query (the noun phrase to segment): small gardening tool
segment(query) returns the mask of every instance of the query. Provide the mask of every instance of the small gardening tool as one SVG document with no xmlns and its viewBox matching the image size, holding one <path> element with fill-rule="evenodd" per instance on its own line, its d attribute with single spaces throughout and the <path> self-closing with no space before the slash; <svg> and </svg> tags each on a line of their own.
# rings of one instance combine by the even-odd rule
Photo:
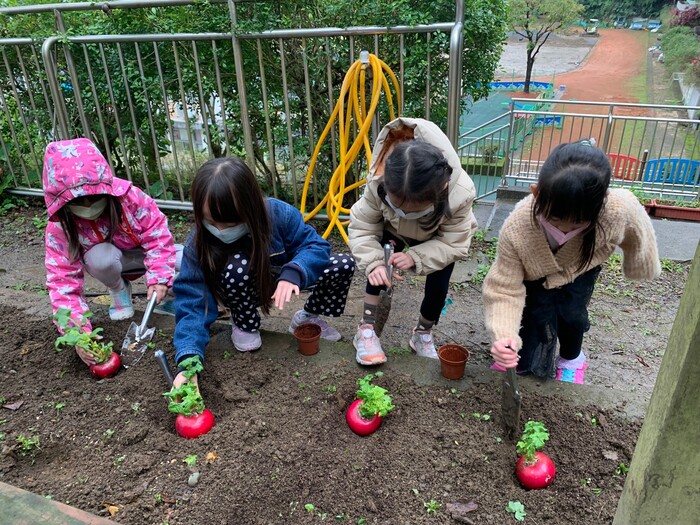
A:
<svg viewBox="0 0 700 525">
<path fill-rule="evenodd" d="M 518 386 L 518 382 L 516 372 L 516 367 L 506 369 L 502 385 L 502 416 L 506 438 L 510 441 L 515 441 L 520 431 L 519 426 L 522 396 Z"/>
<path fill-rule="evenodd" d="M 168 362 L 167 357 L 163 351 L 159 349 L 155 351 L 154 356 L 158 362 L 159 366 L 167 381 L 169 386 L 172 387 L 174 379 L 173 375 Z"/>
<path fill-rule="evenodd" d="M 129 327 L 121 348 L 121 356 L 122 365 L 125 368 L 135 365 L 141 358 L 145 352 L 148 343 L 153 337 L 156 328 L 147 328 L 148 322 L 155 305 L 157 298 L 156 294 L 153 293 L 147 305 L 142 321 L 139 326 L 133 321 Z"/>
<path fill-rule="evenodd" d="M 384 260 L 385 268 L 389 281 L 392 284 L 385 290 L 380 291 L 379 300 L 375 317 L 374 331 L 379 338 L 387 321 L 390 314 L 393 291 L 393 266 L 389 264 L 389 260 L 394 251 L 392 244 L 386 243 L 383 248 L 384 252 Z"/>
</svg>

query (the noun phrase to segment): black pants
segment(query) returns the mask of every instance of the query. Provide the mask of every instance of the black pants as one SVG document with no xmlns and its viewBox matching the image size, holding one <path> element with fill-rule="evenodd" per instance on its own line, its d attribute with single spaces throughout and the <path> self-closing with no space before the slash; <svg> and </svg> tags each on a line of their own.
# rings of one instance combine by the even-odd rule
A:
<svg viewBox="0 0 700 525">
<path fill-rule="evenodd" d="M 261 321 L 258 309 L 260 301 L 254 276 L 250 273 L 249 258 L 245 252 L 232 254 L 220 278 L 222 289 L 225 293 L 223 300 L 225 306 L 231 310 L 233 323 L 240 329 L 247 332 L 258 330 Z M 313 291 L 304 305 L 304 310 L 312 314 L 336 317 L 341 315 L 344 309 L 355 268 L 355 262 L 351 255 L 345 254 L 331 254 L 328 266 L 311 287 Z"/>
<path fill-rule="evenodd" d="M 441 314 L 449 288 L 449 281 L 454 268 L 454 262 L 442 269 L 434 272 L 426 276 L 425 288 L 423 300 L 420 309 L 420 314 L 427 320 L 437 323 Z M 405 241 L 385 230 L 381 242 L 382 246 L 387 243 L 393 243 L 395 252 L 403 251 L 406 245 L 413 246 L 422 242 L 410 240 Z M 381 290 L 385 290 L 387 286 L 374 286 L 367 282 L 366 289 L 366 293 L 370 295 L 378 296 Z"/>
<path fill-rule="evenodd" d="M 519 373 L 531 373 L 539 377 L 551 377 L 554 373 L 554 368 L 557 340 L 559 341 L 559 354 L 564 359 L 575 359 L 580 355 L 584 333 L 588 331 L 590 327 L 587 308 L 595 286 L 601 267 L 597 266 L 578 277 L 572 282 L 560 288 L 552 289 L 544 289 L 544 279 L 536 281 L 526 281 L 526 300 L 519 334 L 523 342 L 520 354 L 520 359 L 517 369 Z"/>
</svg>

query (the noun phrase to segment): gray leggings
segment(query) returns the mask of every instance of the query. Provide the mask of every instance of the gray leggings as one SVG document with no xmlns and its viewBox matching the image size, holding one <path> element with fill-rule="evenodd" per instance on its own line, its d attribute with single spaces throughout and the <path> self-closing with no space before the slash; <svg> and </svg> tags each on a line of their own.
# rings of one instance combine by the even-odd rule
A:
<svg viewBox="0 0 700 525">
<path fill-rule="evenodd" d="M 122 288 L 123 274 L 132 274 L 137 275 L 147 272 L 144 263 L 145 255 L 141 248 L 123 251 L 110 243 L 99 243 L 83 254 L 83 263 L 85 271 L 102 283 L 110 290 L 117 290 Z M 177 252 L 175 271 L 179 271 L 182 257 L 183 245 L 175 244 Z"/>
</svg>

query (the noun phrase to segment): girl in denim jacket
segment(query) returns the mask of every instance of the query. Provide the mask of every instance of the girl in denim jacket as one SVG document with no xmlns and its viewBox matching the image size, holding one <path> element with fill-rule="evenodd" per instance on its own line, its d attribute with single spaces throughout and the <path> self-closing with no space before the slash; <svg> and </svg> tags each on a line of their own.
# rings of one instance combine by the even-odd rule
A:
<svg viewBox="0 0 700 525">
<path fill-rule="evenodd" d="M 281 310 L 301 290 L 314 287 L 303 308 L 294 314 L 289 328 L 292 332 L 300 323 L 311 322 L 320 325 L 323 338 L 336 341 L 342 336 L 320 316 L 337 317 L 343 312 L 355 266 L 354 260 L 350 255 L 330 253 L 330 245 L 309 225 L 305 224 L 299 210 L 279 200 L 264 197 L 252 172 L 239 158 L 230 157 L 210 160 L 200 167 L 192 184 L 192 198 L 195 220 L 195 226 L 185 245 L 181 270 L 174 286 L 176 319 L 174 342 L 177 362 L 193 356 L 204 357 L 204 351 L 209 339 L 209 327 L 217 319 L 218 303 L 231 310 L 233 324 L 231 338 L 235 348 L 241 352 L 255 351 L 261 347 L 259 308 L 267 315 L 272 305 Z M 176 376 L 175 387 L 182 383 L 183 376 Z"/>
</svg>

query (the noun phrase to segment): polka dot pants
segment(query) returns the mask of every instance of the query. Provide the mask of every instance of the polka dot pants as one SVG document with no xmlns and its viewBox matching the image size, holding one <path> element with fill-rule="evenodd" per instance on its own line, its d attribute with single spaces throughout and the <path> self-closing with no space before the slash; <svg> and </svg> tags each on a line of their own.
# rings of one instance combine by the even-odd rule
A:
<svg viewBox="0 0 700 525">
<path fill-rule="evenodd" d="M 260 302 L 257 286 L 254 276 L 250 274 L 250 263 L 248 254 L 238 253 L 232 255 L 222 273 L 221 282 L 223 293 L 224 305 L 231 310 L 233 323 L 242 330 L 250 332 L 258 330 L 260 326 L 260 316 L 258 309 Z M 323 272 L 313 286 L 308 288 L 313 290 L 304 307 L 305 311 L 318 315 L 324 315 L 336 317 L 341 315 L 344 309 L 355 268 L 355 262 L 351 255 L 344 254 L 332 254 L 328 266 Z"/>
</svg>

